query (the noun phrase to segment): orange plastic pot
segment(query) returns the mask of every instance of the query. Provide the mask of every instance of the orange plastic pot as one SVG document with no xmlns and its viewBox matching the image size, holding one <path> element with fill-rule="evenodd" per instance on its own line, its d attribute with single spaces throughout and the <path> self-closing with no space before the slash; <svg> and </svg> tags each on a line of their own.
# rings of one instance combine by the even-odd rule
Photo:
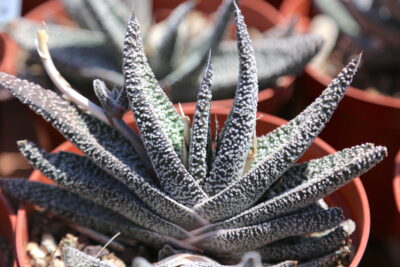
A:
<svg viewBox="0 0 400 267">
<path fill-rule="evenodd" d="M 383 162 L 361 177 L 370 202 L 372 226 L 371 236 L 379 239 L 390 238 L 394 235 L 394 229 L 400 229 L 400 219 L 393 195 L 386 193 L 392 191 L 394 160 L 397 152 L 400 148 L 400 98 L 374 94 L 354 87 L 350 87 L 330 122 L 321 134 L 320 137 L 337 149 L 341 149 L 356 144 L 370 142 L 386 146 L 388 150 L 388 156 Z M 332 79 L 317 69 L 311 67 L 307 67 L 304 74 L 297 80 L 296 89 L 302 103 L 297 111 L 302 109 L 314 100 L 331 81 Z M 315 12 L 311 0 L 285 0 L 280 9 L 284 17 L 289 17 L 295 14 L 304 18 L 304 26 L 307 30 L 308 23 Z M 400 239 L 400 234 L 396 234 L 397 238 Z"/>
<path fill-rule="evenodd" d="M 262 0 L 242 0 L 239 4 L 244 15 L 246 23 L 249 27 L 254 27 L 261 31 L 264 31 L 278 23 L 282 19 L 277 9 L 270 4 Z M 269 88 L 261 89 L 258 96 L 258 111 L 268 113 L 276 114 L 281 108 L 292 96 L 294 88 L 294 77 L 290 76 L 283 77 L 275 88 Z M 163 17 L 184 0 L 153 0 L 154 14 L 163 13 Z M 215 1 L 201 1 L 196 10 L 206 13 L 214 12 L 222 2 L 221 0 Z M 212 101 L 217 105 L 231 107 L 233 103 L 233 98 L 228 99 L 218 100 Z M 182 103 L 183 106 L 188 106 L 195 105 L 195 103 L 192 102 L 188 103 Z"/>
<path fill-rule="evenodd" d="M 368 142 L 386 146 L 388 149 L 388 156 L 383 162 L 361 177 L 367 193 L 371 208 L 372 220 L 372 230 L 371 235 L 379 239 L 391 237 L 393 234 L 393 230 L 400 227 L 399 215 L 397 212 L 393 195 L 387 193 L 392 191 L 392 185 L 394 161 L 397 152 L 400 148 L 400 99 L 379 95 L 374 95 L 354 87 L 350 87 L 330 122 L 319 136 L 337 149 L 341 149 L 356 144 Z M 297 86 L 298 93 L 302 95 L 303 105 L 299 108 L 301 109 L 313 101 L 331 81 L 331 78 L 316 70 L 311 67 L 307 67 L 305 73 L 298 79 Z"/>
<path fill-rule="evenodd" d="M 0 234 L 2 241 L 6 242 L 10 249 L 9 251 L 5 252 L 0 250 L 0 267 L 7 267 L 12 266 L 17 267 L 17 262 L 14 258 L 16 250 L 14 244 L 15 246 L 14 234 L 16 215 L 5 195 L 4 195 L 0 189 Z M 4 253 L 13 253 L 10 255 Z"/>
<path fill-rule="evenodd" d="M 332 206 L 340 206 L 344 211 L 346 217 L 351 219 L 356 222 L 357 228 L 352 237 L 356 253 L 354 258 L 350 266 L 353 267 L 357 266 L 361 259 L 367 245 L 370 227 L 370 218 L 368 201 L 362 183 L 358 177 L 351 182 L 326 198 L 327 202 Z M 21 205 L 18 211 L 16 229 L 16 244 L 18 259 L 21 267 L 29 266 L 29 259 L 26 250 L 26 246 L 29 240 L 29 227 L 28 229 L 29 210 L 26 205 Z M 262 113 L 258 113 L 257 127 L 256 128 L 258 137 L 271 131 L 275 128 L 287 122 L 286 121 L 271 115 Z M 333 148 L 319 138 L 317 138 L 302 158 L 303 161 L 324 156 L 336 152 Z M 227 107 L 217 106 L 213 106 L 211 110 L 213 116 L 217 117 L 219 125 L 223 125 L 230 111 Z M 77 153 L 81 152 L 69 142 L 65 142 L 53 151 L 67 151 Z M 42 175 L 39 171 L 35 170 L 29 178 L 32 181 L 51 183 L 51 181 Z M 185 114 L 192 118 L 194 112 L 195 106 L 187 106 L 183 108 Z M 134 120 L 132 114 L 128 113 L 124 119 L 132 126 L 134 126 Z M 211 126 L 215 129 L 215 122 L 213 121 Z"/>
<path fill-rule="evenodd" d="M 395 176 L 393 180 L 393 189 L 394 197 L 395 199 L 398 212 L 400 213 L 400 150 L 399 150 L 396 156 L 395 161 L 395 167 L 394 172 L 395 170 Z M 400 232 L 400 229 L 399 230 Z"/>
</svg>

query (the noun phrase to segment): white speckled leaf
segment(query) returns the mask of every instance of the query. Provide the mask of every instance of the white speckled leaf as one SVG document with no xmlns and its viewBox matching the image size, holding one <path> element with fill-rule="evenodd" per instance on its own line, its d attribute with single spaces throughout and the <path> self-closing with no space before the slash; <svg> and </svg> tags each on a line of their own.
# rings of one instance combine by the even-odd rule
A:
<svg viewBox="0 0 400 267">
<path fill-rule="evenodd" d="M 206 233 L 202 235 L 189 239 L 190 243 L 202 248 L 210 253 L 217 255 L 223 253 L 236 253 L 253 250 L 280 239 L 287 237 L 323 231 L 331 228 L 337 225 L 345 219 L 341 208 L 332 208 L 327 210 L 323 210 L 319 209 L 310 211 L 295 212 L 291 214 L 269 220 L 260 224 L 255 224 L 245 227 L 229 229 L 222 229 L 212 232 Z"/>
<path fill-rule="evenodd" d="M 100 259 L 90 256 L 79 250 L 75 248 L 66 246 L 62 248 L 62 256 L 65 267 L 116 267 L 116 266 L 107 262 L 101 261 Z"/>
<path fill-rule="evenodd" d="M 140 28 L 133 13 L 128 25 L 127 34 L 125 38 L 124 63 L 123 71 L 126 79 L 128 77 L 140 80 L 143 92 L 145 94 L 147 103 L 152 109 L 165 135 L 178 155 L 182 158 L 183 144 L 183 122 L 166 95 L 159 85 L 149 65 L 145 55 L 141 37 L 140 34 Z"/>
<path fill-rule="evenodd" d="M 163 190 L 170 196 L 184 205 L 192 206 L 206 198 L 206 195 L 191 175 L 190 175 L 174 150 L 172 145 L 169 141 L 161 120 L 157 115 L 159 111 L 152 104 L 150 98 L 145 89 L 146 83 L 143 78 L 145 75 L 145 69 L 136 67 L 136 62 L 141 57 L 142 49 L 141 45 L 134 45 L 141 38 L 138 24 L 133 14 L 128 25 L 127 35 L 125 39 L 124 62 L 125 87 L 131 108 L 135 116 L 137 126 L 140 132 L 145 147 L 160 181 Z"/>
<path fill-rule="evenodd" d="M 153 246 L 160 247 L 164 245 L 168 242 L 169 238 L 165 239 L 163 236 L 151 231 L 146 230 L 140 227 L 118 214 L 106 208 L 100 206 L 91 201 L 84 199 L 77 195 L 60 188 L 57 186 L 28 181 L 24 179 L 18 179 L 13 178 L 9 179 L 0 179 L 0 184 L 4 191 L 15 197 L 41 207 L 46 211 L 51 212 L 83 225 L 96 230 L 110 234 L 114 234 L 120 231 L 124 237 L 136 239 Z"/>
<path fill-rule="evenodd" d="M 342 98 L 347 87 L 349 85 L 356 70 L 358 59 L 351 62 L 326 91 L 314 102 L 319 104 L 312 105 L 308 114 L 303 116 L 301 121 L 296 123 L 297 118 L 267 135 L 257 140 L 263 144 L 257 146 L 265 149 L 258 149 L 256 158 L 260 162 L 244 176 L 236 180 L 236 182 L 203 203 L 196 205 L 195 210 L 202 216 L 208 220 L 215 222 L 228 218 L 246 210 L 259 200 L 270 186 L 296 161 L 301 157 L 329 120 L 333 112 Z"/>
<path fill-rule="evenodd" d="M 318 134 L 323 128 L 325 124 L 330 118 L 351 82 L 354 75 L 355 75 L 360 58 L 360 56 L 351 61 L 338 75 L 316 100 L 311 104 L 302 112 L 288 123 L 276 129 L 263 137 L 258 138 L 257 156 L 252 166 L 256 166 L 271 154 L 275 152 L 282 144 L 286 142 L 300 131 L 309 124 L 310 120 L 318 119 L 325 123 L 319 125 L 319 129 L 309 129 L 314 131 Z"/>
<path fill-rule="evenodd" d="M 236 19 L 238 47 L 240 58 L 240 62 L 239 83 L 237 87 L 234 103 L 231 111 L 225 124 L 221 140 L 214 164 L 209 175 L 206 179 L 204 187 L 206 192 L 213 195 L 222 190 L 238 179 L 242 172 L 244 165 L 244 161 L 247 156 L 249 146 L 250 146 L 255 128 L 255 116 L 257 108 L 257 98 L 258 90 L 256 65 L 253 51 L 243 16 L 237 6 L 235 12 Z"/>
<path fill-rule="evenodd" d="M 182 226 L 191 227 L 197 226 L 198 218 L 192 210 L 180 204 L 167 196 L 147 179 L 141 176 L 145 168 L 139 157 L 126 139 L 114 129 L 84 112 L 80 111 L 75 107 L 50 90 L 46 90 L 37 85 L 14 77 L 4 73 L 0 73 L 0 87 L 7 89 L 22 102 L 27 104 L 29 107 L 48 121 L 68 139 L 89 157 L 97 165 L 108 173 L 127 185 L 149 208 L 156 211 L 159 215 L 176 223 Z"/>
<path fill-rule="evenodd" d="M 32 143 L 24 141 L 18 144 L 20 151 L 28 160 L 32 166 L 40 171 L 47 177 L 53 180 L 63 188 L 80 196 L 116 212 L 138 225 L 164 235 L 171 236 L 177 238 L 187 237 L 188 235 L 183 229 L 159 217 L 150 210 L 136 197 L 134 193 L 123 184 L 96 166 L 89 158 L 66 152 L 61 152 L 52 154 L 44 152 L 38 148 Z"/>
<path fill-rule="evenodd" d="M 301 184 L 318 177 L 323 176 L 326 172 L 327 176 L 334 169 L 345 167 L 348 163 L 350 161 L 371 149 L 375 147 L 373 144 L 367 143 L 362 145 L 356 146 L 339 151 L 333 154 L 304 163 L 294 165 L 280 177 L 278 181 L 266 192 L 264 199 L 269 199 L 281 194 Z"/>
<path fill-rule="evenodd" d="M 349 182 L 354 178 L 364 173 L 381 161 L 387 154 L 387 148 L 378 146 L 369 149 L 356 157 L 348 161 L 346 165 L 331 169 L 327 172 L 288 191 L 278 196 L 254 206 L 242 213 L 221 223 L 225 227 L 238 227 L 257 223 L 261 223 L 269 219 L 305 206 L 306 205 L 313 203 L 336 190 Z"/>
<path fill-rule="evenodd" d="M 208 149 L 210 134 L 209 124 L 210 116 L 210 108 L 212 95 L 210 89 L 212 85 L 212 66 L 211 66 L 210 57 L 199 90 L 196 108 L 193 118 L 191 133 L 189 152 L 189 162 L 188 171 L 199 184 L 202 185 L 207 174 L 208 168 L 207 156 L 209 156 Z"/>
<path fill-rule="evenodd" d="M 270 262 L 281 261 L 286 259 L 301 260 L 306 260 L 312 258 L 317 258 L 333 252 L 342 246 L 351 235 L 355 229 L 355 225 L 353 221 L 349 220 L 330 230 L 329 232 L 318 235 L 307 236 L 290 238 L 275 242 L 257 250 L 260 254 L 264 261 Z"/>
</svg>

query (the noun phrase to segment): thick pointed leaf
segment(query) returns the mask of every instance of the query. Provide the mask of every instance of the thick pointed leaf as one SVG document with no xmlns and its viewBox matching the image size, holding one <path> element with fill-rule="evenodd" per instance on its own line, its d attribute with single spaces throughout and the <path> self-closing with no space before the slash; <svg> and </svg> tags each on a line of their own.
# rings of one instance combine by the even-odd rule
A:
<svg viewBox="0 0 400 267">
<path fill-rule="evenodd" d="M 152 52 L 150 63 L 153 70 L 157 78 L 157 79 L 161 79 L 170 72 L 173 68 L 173 64 L 172 60 L 177 40 L 179 27 L 184 19 L 195 6 L 198 0 L 190 0 L 182 2 L 178 7 L 176 7 L 164 23 L 162 35 L 158 42 L 155 46 Z"/>
<path fill-rule="evenodd" d="M 62 246 L 62 251 L 63 261 L 65 265 L 65 267 L 115 267 L 115 265 L 100 260 L 100 259 L 90 256 L 79 250 L 75 248 L 67 246 L 63 247 Z"/>
<path fill-rule="evenodd" d="M 317 258 L 333 252 L 345 244 L 346 241 L 355 230 L 355 224 L 350 220 L 344 222 L 339 226 L 328 232 L 321 235 L 301 237 L 297 237 L 276 242 L 259 249 L 257 249 L 264 261 L 271 262 L 281 261 L 287 259 L 302 260 Z"/>
<path fill-rule="evenodd" d="M 240 228 L 226 229 L 221 229 L 213 232 L 209 232 L 199 236 L 189 239 L 188 242 L 213 254 L 230 253 L 237 253 L 256 249 L 277 240 L 287 237 L 317 232 L 323 231 L 331 228 L 337 225 L 345 219 L 341 208 L 332 208 L 327 210 L 322 210 L 318 209 L 313 211 L 305 211 L 297 212 L 262 223 Z"/>
<path fill-rule="evenodd" d="M 298 186 L 278 196 L 257 205 L 236 216 L 221 223 L 223 226 L 216 225 L 215 227 L 239 227 L 257 223 L 261 223 L 267 220 L 302 207 L 315 202 L 333 192 L 350 181 L 354 178 L 364 173 L 381 161 L 387 154 L 387 148 L 378 146 L 370 149 L 348 161 L 346 165 L 338 168 L 333 168 L 309 181 Z"/>
<path fill-rule="evenodd" d="M 266 199 L 270 199 L 306 182 L 318 177 L 325 175 L 329 175 L 332 169 L 338 169 L 346 166 L 348 162 L 371 149 L 375 146 L 369 143 L 367 143 L 362 145 L 351 147 L 327 156 L 304 163 L 298 164 L 293 166 L 281 176 L 277 182 L 267 191 L 264 198 Z"/>
<path fill-rule="evenodd" d="M 235 11 L 236 19 L 238 47 L 240 58 L 239 84 L 238 84 L 234 102 L 232 109 L 225 124 L 224 131 L 216 158 L 210 174 L 206 179 L 205 186 L 205 191 L 212 195 L 220 191 L 238 179 L 242 172 L 244 165 L 245 158 L 247 157 L 248 149 L 252 140 L 255 127 L 255 116 L 257 108 L 257 98 L 258 90 L 256 64 L 251 43 L 243 17 L 237 6 Z"/>
<path fill-rule="evenodd" d="M 89 158 L 70 153 L 63 152 L 52 154 L 44 152 L 31 143 L 21 140 L 18 144 L 21 152 L 28 160 L 32 166 L 39 170 L 47 177 L 53 180 L 63 188 L 80 196 L 116 212 L 138 225 L 161 234 L 178 238 L 186 237 L 189 235 L 183 229 L 159 217 L 150 210 L 123 184 L 96 166 Z"/>
<path fill-rule="evenodd" d="M 163 217 L 182 226 L 189 227 L 195 227 L 199 220 L 198 216 L 191 210 L 173 200 L 158 189 L 150 180 L 143 177 L 145 168 L 139 157 L 135 152 L 131 145 L 121 134 L 111 127 L 96 119 L 86 113 L 81 111 L 50 90 L 46 90 L 37 85 L 16 78 L 10 75 L 4 73 L 0 73 L 0 86 L 7 89 L 22 102 L 28 104 L 29 107 L 48 121 L 68 139 L 91 159 L 97 165 L 111 175 L 119 180 L 130 188 L 144 203 L 158 214 Z"/>
<path fill-rule="evenodd" d="M 293 161 L 293 157 L 298 158 L 294 152 L 304 151 L 303 147 L 308 144 L 307 135 L 305 139 L 302 131 L 299 138 L 291 139 L 288 146 L 278 151 L 272 156 L 268 157 L 263 161 L 269 164 L 267 166 L 261 165 L 253 170 L 234 184 L 230 186 L 216 195 L 208 199 L 203 203 L 196 205 L 195 210 L 203 217 L 213 222 L 221 220 L 244 211 L 255 203 L 263 196 L 263 199 L 269 199 L 280 194 L 316 177 L 321 177 L 331 174 L 332 169 L 339 169 L 342 167 L 346 167 L 349 161 L 373 148 L 373 144 L 366 144 L 359 146 L 352 147 L 328 156 L 305 163 L 293 166 L 283 173 Z M 273 183 L 275 184 L 270 190 L 266 191 Z"/>
<path fill-rule="evenodd" d="M 146 90 L 145 69 L 141 68 L 137 68 L 137 62 L 143 55 L 142 45 L 137 43 L 141 38 L 137 22 L 133 14 L 132 15 L 125 40 L 124 63 L 125 87 L 130 104 L 136 120 L 137 126 L 140 132 L 145 147 L 160 181 L 161 186 L 166 193 L 179 202 L 185 205 L 192 206 L 199 202 L 207 197 L 195 180 L 189 173 L 179 158 L 165 132 L 161 121 L 158 116 L 158 111 L 152 104 L 151 98 L 147 93 L 149 89 Z"/>
<path fill-rule="evenodd" d="M 114 88 L 110 91 L 102 80 L 97 79 L 93 81 L 93 88 L 96 95 L 99 101 L 105 112 L 109 118 L 122 118 L 125 113 L 128 109 L 129 103 L 124 88 L 120 89 L 121 90 Z"/>
<path fill-rule="evenodd" d="M 325 124 L 330 118 L 343 96 L 355 73 L 360 59 L 360 56 L 351 61 L 313 103 L 309 105 L 306 109 L 293 119 L 286 124 L 274 130 L 265 136 L 258 138 L 258 142 L 257 155 L 253 165 L 256 166 L 266 158 L 280 148 L 283 144 L 288 142 L 293 136 L 298 134 L 298 131 L 304 131 L 307 126 L 314 120 L 318 120 L 317 125 L 320 125 L 315 129 L 309 129 L 308 132 L 313 132 L 317 135 L 323 128 Z"/>
<path fill-rule="evenodd" d="M 11 178 L 13 179 L 0 179 L 0 186 L 10 195 L 38 206 L 47 211 L 66 218 L 77 223 L 96 230 L 110 234 L 114 234 L 117 232 L 121 232 L 123 236 L 136 239 L 153 246 L 160 247 L 167 243 L 170 238 L 158 234 L 154 232 L 143 229 L 120 215 L 106 208 L 100 206 L 75 194 L 69 192 L 56 186 L 19 179 Z"/>
<path fill-rule="evenodd" d="M 208 167 L 207 156 L 209 156 L 208 152 L 208 148 L 210 133 L 209 127 L 210 115 L 210 106 L 212 97 L 210 89 L 212 82 L 212 66 L 211 67 L 210 57 L 207 65 L 199 91 L 197 103 L 192 123 L 189 153 L 189 162 L 188 171 L 199 184 L 202 185 L 207 174 Z"/>
<path fill-rule="evenodd" d="M 125 40 L 124 61 L 124 74 L 126 77 L 139 79 L 142 84 L 142 90 L 144 90 L 148 104 L 152 108 L 157 119 L 167 138 L 172 145 L 177 154 L 182 158 L 183 148 L 183 122 L 166 95 L 159 85 L 148 63 L 144 50 L 140 33 L 140 29 L 133 13 L 129 23 L 127 33 Z"/>
</svg>

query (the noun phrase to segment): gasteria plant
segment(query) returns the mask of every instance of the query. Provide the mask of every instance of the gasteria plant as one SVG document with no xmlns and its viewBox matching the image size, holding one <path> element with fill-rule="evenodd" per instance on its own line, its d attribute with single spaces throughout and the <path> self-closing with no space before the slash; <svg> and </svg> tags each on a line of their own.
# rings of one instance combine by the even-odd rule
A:
<svg viewBox="0 0 400 267">
<path fill-rule="evenodd" d="M 185 19 L 197 4 L 198 0 L 188 0 L 179 5 L 164 22 L 152 25 L 151 1 L 134 1 L 134 5 L 138 9 L 143 38 L 150 65 L 163 88 L 170 96 L 174 102 L 195 101 L 197 92 L 187 88 L 198 88 L 201 78 L 201 73 L 207 59 L 209 50 L 213 50 L 216 77 L 224 77 L 222 81 L 216 80 L 213 87 L 213 97 L 217 99 L 233 97 L 237 80 L 237 68 L 238 58 L 234 50 L 236 45 L 231 41 L 226 41 L 225 48 L 219 51 L 218 47 L 224 39 L 226 30 L 230 24 L 234 0 L 224 0 L 216 13 L 214 21 L 207 29 L 196 35 L 190 32 L 190 23 Z M 95 79 L 101 79 L 109 86 L 122 87 L 124 81 L 121 68 L 122 46 L 126 25 L 132 5 L 123 0 L 112 1 L 76 0 L 62 0 L 69 14 L 78 23 L 81 28 L 74 28 L 46 23 L 51 35 L 50 43 L 52 55 L 56 65 L 64 76 L 83 89 Z M 259 66 L 264 66 L 258 76 L 261 88 L 274 85 L 278 77 L 295 74 L 302 70 L 305 65 L 317 52 L 321 44 L 321 40 L 315 36 L 309 34 L 301 35 L 294 35 L 292 31 L 286 30 L 272 36 L 268 34 L 256 40 L 255 51 Z M 22 20 L 9 27 L 9 33 L 22 46 L 28 49 L 35 47 L 28 36 L 36 31 L 42 25 L 33 23 L 27 20 Z M 189 31 L 181 30 L 189 27 Z M 157 38 L 150 38 L 156 34 Z"/>
<path fill-rule="evenodd" d="M 134 15 L 130 17 L 124 43 L 123 64 L 125 84 L 124 90 L 108 90 L 103 82 L 96 80 L 93 85 L 103 107 L 97 106 L 72 89 L 54 68 L 46 46 L 44 31 L 39 34 L 39 51 L 50 76 L 63 94 L 62 96 L 27 81 L 2 73 L 0 77 L 0 84 L 48 121 L 86 155 L 82 156 L 66 152 L 47 153 L 29 141 L 18 142 L 19 149 L 31 164 L 49 178 L 54 180 L 58 186 L 17 179 L 0 179 L 0 185 L 7 193 L 41 207 L 46 210 L 105 233 L 119 231 L 128 238 L 134 238 L 158 250 L 169 244 L 176 251 L 200 255 L 177 258 L 193 259 L 193 266 L 204 266 L 201 262 L 209 261 L 205 256 L 222 261 L 236 261 L 246 252 L 256 250 L 264 263 L 277 263 L 307 266 L 323 263 L 335 263 L 349 256 L 349 237 L 356 227 L 351 220 L 346 220 L 340 207 L 327 208 L 319 200 L 371 168 L 386 156 L 386 148 L 369 144 L 352 147 L 322 158 L 299 164 L 295 164 L 322 129 L 331 116 L 356 71 L 359 58 L 352 60 L 314 103 L 288 123 L 261 137 L 255 137 L 258 84 L 254 52 L 240 9 L 235 5 L 235 12 L 239 58 L 239 80 L 232 109 L 221 132 L 217 132 L 213 143 L 209 125 L 213 73 L 209 58 L 199 91 L 197 105 L 191 128 L 188 120 L 177 113 L 156 80 L 145 56 L 139 25 Z M 129 103 L 135 118 L 140 137 L 120 120 Z M 78 251 L 65 249 L 75 258 L 86 257 Z M 146 266 L 145 262 L 139 260 L 138 266 Z"/>
</svg>

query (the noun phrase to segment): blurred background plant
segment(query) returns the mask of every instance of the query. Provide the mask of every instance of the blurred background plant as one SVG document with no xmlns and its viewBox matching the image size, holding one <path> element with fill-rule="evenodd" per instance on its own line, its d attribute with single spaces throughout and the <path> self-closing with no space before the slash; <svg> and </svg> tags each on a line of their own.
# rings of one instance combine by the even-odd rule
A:
<svg viewBox="0 0 400 267">
<path fill-rule="evenodd" d="M 146 52 L 152 67 L 161 85 L 174 102 L 194 101 L 204 65 L 210 50 L 213 51 L 216 79 L 213 89 L 214 100 L 232 98 L 237 81 L 238 61 L 235 44 L 229 37 L 231 16 L 233 5 L 233 0 L 224 0 L 211 20 L 204 14 L 194 10 L 199 0 L 184 1 L 170 13 L 165 20 L 157 22 L 151 5 L 153 1 L 132 1 L 138 11 L 140 23 L 143 30 L 142 34 L 145 41 Z M 50 46 L 53 59 L 63 75 L 77 87 L 88 93 L 93 79 L 100 78 L 111 87 L 121 87 L 123 83 L 121 65 L 122 42 L 127 20 L 132 9 L 132 2 L 123 0 L 113 1 L 73 0 L 63 0 L 63 4 L 70 17 L 74 20 L 73 27 L 46 22 L 45 26 L 23 19 L 8 25 L 5 29 L 20 46 L 31 52 L 20 71 L 20 76 L 34 81 L 44 86 L 47 81 L 43 72 L 38 70 L 38 58 L 35 51 L 34 36 L 38 28 L 46 27 L 50 33 Z M 293 22 L 262 33 L 253 28 L 252 33 L 258 64 L 264 70 L 258 74 L 260 88 L 274 86 L 279 77 L 299 73 L 320 47 L 321 41 L 318 37 L 308 34 L 298 34 L 293 31 Z M 25 67 L 35 65 L 35 68 Z"/>
<path fill-rule="evenodd" d="M 400 3 L 396 0 L 342 0 L 338 1 L 322 0 L 314 0 L 316 7 L 324 14 L 333 20 L 334 26 L 325 18 L 321 18 L 321 15 L 315 17 L 311 27 L 312 30 L 318 27 L 326 27 L 330 29 L 329 33 L 325 35 L 331 51 L 325 54 L 327 61 L 318 61 L 317 67 L 319 67 L 332 78 L 348 60 L 363 50 L 364 55 L 359 74 L 355 79 L 353 86 L 373 92 L 377 92 L 389 96 L 400 97 Z M 331 29 L 336 26 L 338 30 Z"/>
</svg>

